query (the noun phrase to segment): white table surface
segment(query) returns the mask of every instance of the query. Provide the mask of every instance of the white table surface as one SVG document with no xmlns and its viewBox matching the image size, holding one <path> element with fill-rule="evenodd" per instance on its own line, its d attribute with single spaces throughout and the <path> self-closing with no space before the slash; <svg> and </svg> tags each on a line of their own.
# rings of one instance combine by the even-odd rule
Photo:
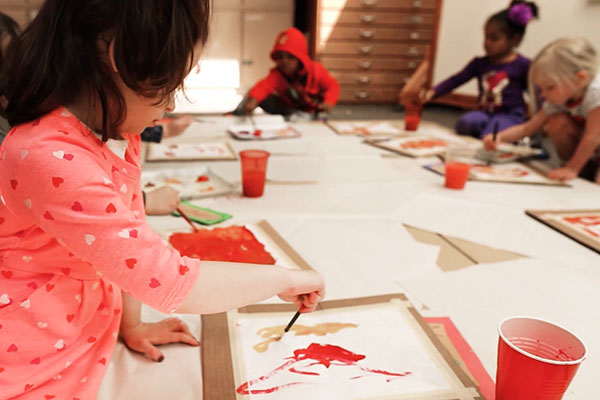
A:
<svg viewBox="0 0 600 400">
<path fill-rule="evenodd" d="M 167 141 L 189 142 L 227 138 L 235 151 L 251 148 L 271 151 L 264 197 L 253 199 L 241 197 L 239 161 L 145 163 L 146 170 L 177 167 L 186 168 L 208 165 L 215 172 L 236 185 L 236 191 L 229 196 L 199 200 L 194 203 L 234 215 L 230 223 L 247 223 L 265 219 L 316 269 L 325 276 L 329 300 L 398 292 L 407 294 L 424 316 L 449 316 L 494 379 L 495 373 L 498 322 L 510 315 L 530 315 L 550 320 L 570 329 L 586 342 L 588 353 L 564 399 L 597 399 L 600 362 L 595 350 L 600 348 L 600 256 L 592 251 L 525 215 L 524 209 L 575 209 L 600 208 L 600 186 L 581 180 L 573 180 L 571 188 L 531 185 L 517 185 L 468 182 L 464 191 L 443 189 L 443 178 L 420 167 L 426 161 L 398 156 L 362 143 L 359 137 L 338 135 L 322 123 L 297 123 L 293 125 L 303 134 L 300 138 L 265 141 L 235 141 L 225 131 L 236 117 L 202 117 L 181 136 Z M 183 345 L 164 346 L 165 362 L 157 364 L 131 353 L 119 343 L 98 399 L 200 399 L 202 391 L 200 351 Z M 523 259 L 487 265 L 481 264 L 455 272 L 442 272 L 435 263 L 440 248 L 416 242 L 404 228 L 403 223 L 530 256 Z M 187 229 L 186 223 L 177 217 L 148 217 L 149 222 L 156 230 Z M 194 315 L 182 316 L 196 335 L 200 336 L 200 318 Z M 145 307 L 144 319 L 156 319 L 162 317 L 155 311 Z"/>
</svg>

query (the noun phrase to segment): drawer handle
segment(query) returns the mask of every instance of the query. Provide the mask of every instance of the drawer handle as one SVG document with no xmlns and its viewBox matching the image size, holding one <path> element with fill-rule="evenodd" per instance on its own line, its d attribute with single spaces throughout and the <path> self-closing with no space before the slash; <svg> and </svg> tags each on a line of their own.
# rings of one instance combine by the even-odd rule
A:
<svg viewBox="0 0 600 400">
<path fill-rule="evenodd" d="M 358 99 L 366 99 L 370 97 L 370 93 L 367 91 L 359 91 L 355 92 L 355 97 Z"/>
<path fill-rule="evenodd" d="M 417 63 L 413 61 L 411 61 L 407 63 L 407 67 L 410 69 L 412 69 L 417 67 Z"/>
<path fill-rule="evenodd" d="M 359 46 L 358 48 L 359 52 L 360 52 L 364 54 L 369 54 L 373 52 L 374 48 L 374 46 L 373 45 L 369 45 L 367 46 Z"/>
<path fill-rule="evenodd" d="M 420 39 L 420 35 L 419 32 L 412 32 L 409 34 L 409 38 L 412 40 L 416 40 Z"/>
<path fill-rule="evenodd" d="M 372 23 L 376 21 L 376 16 L 372 14 L 364 14 L 360 16 L 360 21 L 363 23 Z"/>
<path fill-rule="evenodd" d="M 417 47 L 411 47 L 408 49 L 408 53 L 411 55 L 418 55 L 419 53 L 419 51 Z"/>
<path fill-rule="evenodd" d="M 421 0 L 414 0 L 413 3 L 413 7 L 418 8 L 422 7 L 423 5 Z"/>
<path fill-rule="evenodd" d="M 367 76 L 360 76 L 356 78 L 357 83 L 362 84 L 367 84 L 371 82 L 371 77 Z"/>
<path fill-rule="evenodd" d="M 379 0 L 361 0 L 361 4 L 365 7 L 372 7 L 377 5 L 378 1 Z"/>
<path fill-rule="evenodd" d="M 373 38 L 375 35 L 375 30 L 360 30 L 359 33 L 359 37 L 364 38 Z"/>
<path fill-rule="evenodd" d="M 369 61 L 358 61 L 357 64 L 358 68 L 363 69 L 371 69 L 372 67 L 372 63 Z"/>
<path fill-rule="evenodd" d="M 422 16 L 413 16 L 409 18 L 409 21 L 412 23 L 419 24 L 423 22 L 423 20 Z"/>
</svg>

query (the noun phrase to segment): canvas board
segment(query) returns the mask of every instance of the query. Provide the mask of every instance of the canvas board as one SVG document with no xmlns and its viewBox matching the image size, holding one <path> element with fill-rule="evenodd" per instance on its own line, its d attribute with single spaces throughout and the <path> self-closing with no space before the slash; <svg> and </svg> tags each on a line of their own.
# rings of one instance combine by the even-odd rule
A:
<svg viewBox="0 0 600 400">
<path fill-rule="evenodd" d="M 256 305 L 221 314 L 203 317 L 203 349 L 210 349 L 202 354 L 204 393 L 204 399 L 296 399 L 317 398 L 354 399 L 482 399 L 476 385 L 457 365 L 433 332 L 403 295 L 393 295 L 325 302 L 314 313 L 302 315 L 283 339 L 275 341 L 296 309 L 291 305 Z"/>
<path fill-rule="evenodd" d="M 536 169 L 523 163 L 512 162 L 514 163 L 484 165 L 486 164 L 473 164 L 469 176 L 469 180 L 486 182 L 499 183 L 533 184 L 538 185 L 560 186 L 569 187 L 570 185 L 566 183 L 550 179 Z M 444 163 L 437 163 L 433 164 L 424 165 L 424 168 L 437 173 L 441 175 L 445 175 L 445 167 Z"/>
<path fill-rule="evenodd" d="M 143 171 L 141 177 L 141 187 L 145 192 L 149 192 L 165 186 L 169 186 L 178 191 L 181 199 L 186 200 L 218 196 L 229 194 L 234 190 L 234 186 L 207 167 L 198 167 L 200 168 L 178 169 L 162 169 L 159 171 Z"/>
<path fill-rule="evenodd" d="M 360 121 L 334 121 L 330 120 L 326 123 L 337 133 L 343 135 L 356 135 L 368 137 L 377 136 L 382 136 L 399 135 L 405 131 L 402 127 L 403 121 L 386 121 L 382 120 Z"/>
<path fill-rule="evenodd" d="M 509 143 L 502 143 L 497 146 L 497 150 L 493 151 L 487 151 L 482 147 L 475 153 L 475 157 L 480 160 L 493 163 L 504 163 L 513 162 L 517 160 L 535 156 L 538 155 L 543 154 L 543 150 L 524 146 L 519 146 Z"/>
<path fill-rule="evenodd" d="M 419 135 L 412 136 L 383 139 L 366 140 L 365 143 L 380 148 L 399 154 L 411 157 L 429 157 L 443 154 L 450 142 L 448 140 L 431 136 Z"/>
<path fill-rule="evenodd" d="M 149 143 L 147 149 L 145 161 L 200 161 L 204 160 L 208 161 L 223 160 L 236 160 L 237 156 L 227 141 L 214 141 L 212 142 L 186 143 L 169 144 L 165 143 Z"/>
<path fill-rule="evenodd" d="M 588 210 L 527 210 L 526 213 L 530 216 L 563 234 L 595 251 L 600 253 L 600 209 L 592 209 Z"/>
</svg>

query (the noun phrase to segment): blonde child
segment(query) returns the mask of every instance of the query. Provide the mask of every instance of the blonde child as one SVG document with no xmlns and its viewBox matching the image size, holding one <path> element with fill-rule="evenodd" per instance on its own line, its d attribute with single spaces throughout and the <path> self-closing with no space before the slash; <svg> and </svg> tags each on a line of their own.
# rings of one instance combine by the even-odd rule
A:
<svg viewBox="0 0 600 400">
<path fill-rule="evenodd" d="M 538 8 L 534 2 L 513 0 L 507 8 L 496 13 L 489 17 L 484 28 L 484 43 L 485 56 L 475 58 L 461 71 L 440 83 L 424 94 L 423 100 L 427 101 L 448 93 L 472 79 L 477 77 L 479 92 L 479 110 L 467 112 L 456 122 L 456 131 L 460 134 L 481 137 L 492 133 L 496 125 L 503 129 L 524 122 L 526 113 L 526 105 L 523 94 L 528 88 L 527 77 L 530 60 L 517 52 L 517 48 L 523 39 L 529 22 L 538 16 Z"/>
<path fill-rule="evenodd" d="M 545 101 L 543 107 L 526 122 L 502 131 L 498 133 L 496 143 L 489 137 L 484 138 L 484 144 L 487 149 L 495 149 L 497 144 L 503 142 L 515 142 L 542 129 L 547 133 L 555 147 L 560 158 L 564 161 L 564 165 L 549 172 L 548 177 L 563 181 L 573 179 L 581 173 L 600 184 L 600 173 L 598 175 L 600 134 L 600 75 L 597 74 L 598 62 L 596 51 L 586 38 L 570 37 L 556 40 L 542 49 L 533 61 L 530 70 L 530 80 L 535 86 Z"/>
<path fill-rule="evenodd" d="M 321 275 L 274 266 L 208 262 L 181 256 L 152 231 L 145 220 L 140 182 L 140 132 L 173 108 L 173 95 L 198 58 L 208 33 L 209 0 L 46 0 L 35 19 L 10 48 L 1 82 L 2 112 L 13 126 L 0 150 L 0 399 L 95 399 L 119 333 L 128 346 L 160 362 L 162 356 L 155 344 L 181 341 L 199 345 L 180 321 L 169 319 L 153 325 L 140 322 L 140 301 L 166 313 L 216 313 L 277 295 L 297 304 L 301 312 L 313 311 L 325 291 Z"/>
</svg>

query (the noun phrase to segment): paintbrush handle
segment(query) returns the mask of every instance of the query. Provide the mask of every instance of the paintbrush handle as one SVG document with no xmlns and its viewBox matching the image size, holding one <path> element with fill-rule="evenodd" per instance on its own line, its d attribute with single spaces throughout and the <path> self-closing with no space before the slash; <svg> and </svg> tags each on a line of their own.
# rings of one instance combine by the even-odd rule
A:
<svg viewBox="0 0 600 400">
<path fill-rule="evenodd" d="M 195 225 L 183 211 L 179 208 L 176 209 L 176 210 L 184 219 L 190 226 L 195 233 L 196 231 L 197 233 L 198 229 Z"/>
<path fill-rule="evenodd" d="M 300 311 L 297 311 L 288 324 L 284 330 L 284 333 L 287 333 L 291 328 L 300 315 L 301 314 Z"/>
</svg>

